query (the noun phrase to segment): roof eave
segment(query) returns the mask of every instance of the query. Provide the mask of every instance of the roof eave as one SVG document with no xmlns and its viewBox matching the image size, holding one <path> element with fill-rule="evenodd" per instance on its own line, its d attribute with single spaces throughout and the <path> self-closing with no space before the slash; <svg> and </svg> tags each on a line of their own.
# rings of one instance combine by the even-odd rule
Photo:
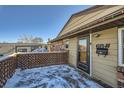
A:
<svg viewBox="0 0 124 93">
<path fill-rule="evenodd" d="M 104 20 L 100 22 L 101 19 L 104 19 L 102 18 L 99 19 L 95 21 L 99 22 L 98 23 L 94 25 L 91 26 L 87 24 L 87 27 L 83 28 L 79 27 L 81 28 L 75 29 L 77 31 L 71 31 L 71 34 L 70 32 L 63 35 L 52 40 L 50 41 L 53 42 L 58 41 L 62 39 L 66 38 L 72 35 L 80 33 L 83 31 L 91 30 L 92 29 L 101 25 L 104 25 L 113 21 L 120 20 L 118 19 L 124 18 L 124 9 L 122 9 L 118 12 L 121 12 L 117 14 L 119 15 L 116 14 L 111 16 L 107 15 L 112 18 L 108 19 L 105 20 L 105 18 Z M 113 19 L 112 16 L 116 16 L 118 16 Z M 92 23 L 96 23 L 94 20 Z"/>
</svg>

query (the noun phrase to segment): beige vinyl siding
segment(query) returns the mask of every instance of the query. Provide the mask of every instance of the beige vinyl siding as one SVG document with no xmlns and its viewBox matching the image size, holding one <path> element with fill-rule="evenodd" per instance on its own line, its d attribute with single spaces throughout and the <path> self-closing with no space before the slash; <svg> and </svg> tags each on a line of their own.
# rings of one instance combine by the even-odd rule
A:
<svg viewBox="0 0 124 93">
<path fill-rule="evenodd" d="M 74 22 L 76 22 L 85 16 L 83 15 L 81 16 L 75 17 L 71 17 L 71 18 L 68 23 L 65 27 L 65 29 L 64 30 L 68 28 L 74 24 L 76 23 Z M 64 33 L 65 33 L 65 32 L 64 31 Z"/>
<path fill-rule="evenodd" d="M 69 39 L 69 64 L 70 64 L 76 67 L 77 61 L 77 44 L 78 40 L 77 42 L 77 37 L 76 37 Z"/>
<path fill-rule="evenodd" d="M 103 12 L 103 10 L 106 10 L 104 9 L 102 10 L 101 10 L 88 14 L 84 15 L 86 14 L 76 17 L 76 18 L 73 19 L 75 20 L 71 20 L 67 25 L 61 34 L 62 35 L 68 32 L 69 32 L 79 25 L 83 22 L 87 21 L 87 20 L 93 16 L 97 16 L 95 15 L 101 12 Z"/>
<path fill-rule="evenodd" d="M 60 36 L 72 31 L 73 30 L 78 28 L 89 23 L 98 19 L 111 13 L 118 10 L 119 9 L 123 8 L 124 6 L 113 6 L 115 7 L 111 7 L 107 8 L 108 7 L 99 10 L 95 12 L 92 12 L 88 14 L 84 14 L 80 16 L 74 17 L 72 17 L 72 18 L 65 28 L 63 30 L 60 35 Z"/>
<path fill-rule="evenodd" d="M 70 32 L 68 31 L 75 29 L 73 28 L 81 27 L 79 25 L 83 24 L 84 23 L 93 17 L 102 12 L 103 12 L 104 8 L 103 10 L 99 10 L 99 11 L 88 14 L 80 16 L 79 18 L 78 16 L 78 20 L 75 20 L 75 23 L 73 20 L 72 24 L 70 24 L 64 29 L 65 33 Z M 75 19 L 76 19 L 76 18 L 75 17 Z M 64 34 L 64 33 L 63 32 L 63 34 Z"/>
<path fill-rule="evenodd" d="M 92 53 L 93 70 L 93 77 L 98 79 L 113 87 L 117 87 L 117 75 L 116 71 L 117 63 L 117 39 L 118 41 L 117 36 L 117 28 L 115 28 L 117 27 L 105 30 L 99 32 L 95 32 L 100 34 L 100 37 L 97 37 L 97 38 L 93 36 L 95 33 L 92 34 L 92 49 L 93 53 L 92 51 L 93 55 Z M 96 44 L 107 44 L 105 43 L 110 43 L 109 53 L 105 58 L 103 55 L 99 55 L 99 57 L 96 53 Z"/>
</svg>

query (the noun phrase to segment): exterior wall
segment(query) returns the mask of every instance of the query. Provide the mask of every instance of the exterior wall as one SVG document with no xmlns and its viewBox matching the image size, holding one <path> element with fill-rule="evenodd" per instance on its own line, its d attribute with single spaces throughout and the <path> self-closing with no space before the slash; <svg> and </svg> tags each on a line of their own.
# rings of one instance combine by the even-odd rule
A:
<svg viewBox="0 0 124 93">
<path fill-rule="evenodd" d="M 124 6 L 118 5 L 120 6 L 112 6 L 114 7 L 108 6 L 104 6 L 104 8 L 98 10 L 98 11 L 93 12 L 86 14 L 88 13 L 79 16 L 73 17 L 67 25 L 60 34 L 60 36 L 61 36 L 69 32 L 70 32 L 75 29 L 80 28 L 80 27 L 90 23 L 93 21 L 98 19 L 102 17 L 112 13 L 113 12 L 118 10 L 124 7 Z"/>
<path fill-rule="evenodd" d="M 49 45 L 49 50 L 50 48 L 49 52 L 54 51 L 63 51 L 64 50 L 64 46 L 63 48 L 64 44 L 63 40 L 59 40 L 61 41 L 54 42 L 50 44 Z"/>
<path fill-rule="evenodd" d="M 77 44 L 78 40 L 77 37 L 73 37 L 75 38 L 66 39 L 54 42 L 50 44 L 50 42 L 48 46 L 49 46 L 49 52 L 56 51 L 69 51 L 68 58 L 69 56 L 68 61 L 69 59 L 69 64 L 76 67 L 77 61 Z M 67 50 L 65 47 L 65 43 L 67 39 L 69 43 L 68 47 L 69 45 L 69 47 Z M 54 47 L 53 48 L 53 46 L 54 46 Z M 62 49 L 61 50 L 61 48 L 62 48 Z"/>
<path fill-rule="evenodd" d="M 78 45 L 77 47 L 78 40 L 77 37 L 75 37 L 70 39 L 69 40 L 69 64 L 70 64 L 76 67 L 77 61 L 77 49 Z"/>
<path fill-rule="evenodd" d="M 90 13 L 91 14 L 82 15 L 76 18 L 75 18 L 75 20 L 72 20 L 72 22 L 70 22 L 70 24 L 68 24 L 68 26 L 66 26 L 66 27 L 61 35 L 65 34 L 75 29 L 75 28 L 80 27 L 83 24 L 84 25 L 84 21 L 87 20 L 90 18 L 91 19 L 91 17 L 103 11 L 103 10 L 100 10 L 96 12 Z M 104 9 L 105 10 L 105 9 Z"/>
<path fill-rule="evenodd" d="M 51 52 L 51 47 L 52 47 L 50 42 L 46 43 L 48 44 L 48 52 Z"/>
<path fill-rule="evenodd" d="M 118 34 L 117 30 L 118 31 L 117 27 L 109 29 L 108 29 L 101 31 L 93 33 L 92 34 L 92 58 L 91 56 L 92 60 L 92 77 L 102 81 L 103 82 L 113 87 L 117 87 L 117 72 L 116 68 L 117 69 L 118 60 L 117 56 L 118 58 L 118 52 L 117 48 L 118 44 Z M 78 43 L 78 36 L 76 37 L 70 38 L 69 41 L 69 64 L 74 66 L 77 67 L 77 61 L 78 53 L 77 55 Z M 96 53 L 96 44 L 107 44 L 105 43 L 110 43 L 109 52 L 107 56 L 105 58 L 103 55 L 99 55 L 99 57 Z M 65 43 L 62 43 L 60 44 L 60 40 L 59 42 L 55 42 L 51 44 L 55 45 L 62 45 Z M 101 34 L 100 35 L 100 37 L 96 37 L 93 35 L 97 33 Z"/>
<path fill-rule="evenodd" d="M 69 43 L 69 39 L 64 39 L 59 41 L 58 41 L 50 43 L 49 41 L 48 44 L 48 50 L 49 52 L 56 51 L 68 51 L 69 48 L 66 48 L 66 42 L 68 41 Z"/>
<path fill-rule="evenodd" d="M 117 33 L 117 28 L 110 28 L 112 29 L 103 30 L 105 31 L 95 32 L 100 34 L 100 37 L 94 37 L 93 34 L 95 34 L 94 32 L 92 35 L 92 58 L 93 70 L 92 68 L 93 72 L 93 77 L 98 79 L 113 87 L 117 87 L 117 71 L 116 71 L 118 59 L 117 57 L 118 53 L 116 52 L 118 52 L 117 47 L 118 45 L 117 44 L 118 38 L 117 40 L 118 31 Z M 103 55 L 99 55 L 99 57 L 96 53 L 96 44 L 107 44 L 105 43 L 110 43 L 109 53 L 105 58 Z"/>
<path fill-rule="evenodd" d="M 31 52 L 31 47 L 17 47 L 17 52 L 19 48 L 20 49 L 27 49 L 27 52 Z"/>
</svg>

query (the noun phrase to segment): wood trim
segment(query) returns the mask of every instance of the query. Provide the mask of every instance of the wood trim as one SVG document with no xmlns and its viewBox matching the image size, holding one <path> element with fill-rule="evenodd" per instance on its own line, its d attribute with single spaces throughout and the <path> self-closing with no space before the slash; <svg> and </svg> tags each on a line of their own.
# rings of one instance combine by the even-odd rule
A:
<svg viewBox="0 0 124 93">
<path fill-rule="evenodd" d="M 93 66 L 91 65 L 93 65 L 92 62 L 92 33 L 90 33 L 90 51 L 89 49 L 90 53 L 90 76 L 92 77 L 93 72 L 92 71 Z"/>
<path fill-rule="evenodd" d="M 124 64 L 122 64 L 123 60 L 122 61 L 123 57 L 122 59 L 123 56 L 122 49 L 123 51 L 122 46 L 122 30 L 124 30 L 124 28 L 119 28 L 118 31 L 118 65 L 120 66 L 124 66 Z"/>
</svg>

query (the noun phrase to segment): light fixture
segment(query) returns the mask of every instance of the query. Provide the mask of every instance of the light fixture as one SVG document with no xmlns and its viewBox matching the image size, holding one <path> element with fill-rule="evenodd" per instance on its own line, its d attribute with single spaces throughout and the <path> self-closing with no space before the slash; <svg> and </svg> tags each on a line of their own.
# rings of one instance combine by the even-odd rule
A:
<svg viewBox="0 0 124 93">
<path fill-rule="evenodd" d="M 122 10 L 121 13 L 124 13 L 124 10 Z"/>
<path fill-rule="evenodd" d="M 96 38 L 101 36 L 99 35 L 101 34 L 95 33 L 97 34 L 93 34 L 93 37 L 97 37 Z"/>
</svg>

